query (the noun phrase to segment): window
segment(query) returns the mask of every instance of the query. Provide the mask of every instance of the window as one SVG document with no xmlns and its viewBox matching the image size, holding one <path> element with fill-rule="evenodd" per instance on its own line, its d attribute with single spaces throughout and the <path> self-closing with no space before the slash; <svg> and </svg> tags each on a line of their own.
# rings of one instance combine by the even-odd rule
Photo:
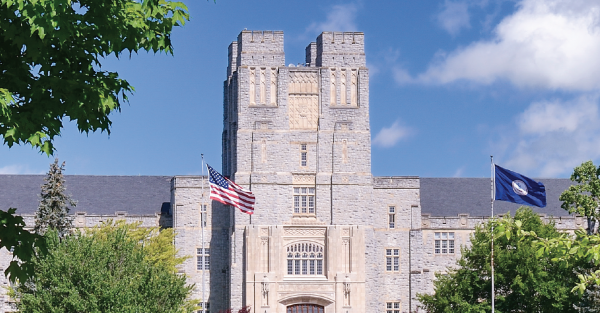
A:
<svg viewBox="0 0 600 313">
<path fill-rule="evenodd" d="M 201 206 L 201 227 L 206 227 L 207 225 L 207 206 L 208 205 L 204 204 L 199 205 Z"/>
<path fill-rule="evenodd" d="M 208 302 L 199 302 L 198 305 L 198 307 L 201 309 L 196 311 L 198 313 L 210 313 L 210 303 Z"/>
<path fill-rule="evenodd" d="M 297 243 L 287 247 L 287 275 L 323 275 L 323 247 L 317 244 L 311 243 Z"/>
<path fill-rule="evenodd" d="M 395 206 L 389 206 L 388 209 L 388 220 L 390 230 L 395 228 Z"/>
<path fill-rule="evenodd" d="M 301 166 L 305 167 L 306 165 L 307 167 L 307 144 L 302 144 L 300 145 L 301 159 Z"/>
<path fill-rule="evenodd" d="M 455 248 L 454 236 L 454 232 L 435 232 L 434 239 L 435 237 L 435 244 L 434 248 L 435 254 L 454 254 Z"/>
<path fill-rule="evenodd" d="M 299 304 L 288 306 L 286 309 L 286 313 L 323 313 L 324 311 L 324 307 L 314 304 L 310 304 L 304 303 L 306 304 Z"/>
<path fill-rule="evenodd" d="M 400 313 L 400 302 L 386 302 L 386 313 Z"/>
<path fill-rule="evenodd" d="M 396 272 L 399 271 L 399 250 L 401 249 L 386 249 L 386 271 L 392 271 Z"/>
<path fill-rule="evenodd" d="M 197 248 L 197 270 L 209 270 L 210 264 L 210 257 L 209 248 L 204 248 L 204 252 L 202 248 Z"/>
<path fill-rule="evenodd" d="M 294 214 L 315 214 L 315 187 L 294 187 Z"/>
</svg>

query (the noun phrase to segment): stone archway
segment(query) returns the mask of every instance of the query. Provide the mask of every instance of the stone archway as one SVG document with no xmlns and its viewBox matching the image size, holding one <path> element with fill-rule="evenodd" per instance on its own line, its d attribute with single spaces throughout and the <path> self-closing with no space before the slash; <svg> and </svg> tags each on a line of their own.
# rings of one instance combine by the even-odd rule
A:
<svg viewBox="0 0 600 313">
<path fill-rule="evenodd" d="M 324 313 L 324 307 L 316 304 L 306 303 L 302 303 L 304 304 L 298 304 L 290 305 L 286 307 L 286 313 Z"/>
</svg>

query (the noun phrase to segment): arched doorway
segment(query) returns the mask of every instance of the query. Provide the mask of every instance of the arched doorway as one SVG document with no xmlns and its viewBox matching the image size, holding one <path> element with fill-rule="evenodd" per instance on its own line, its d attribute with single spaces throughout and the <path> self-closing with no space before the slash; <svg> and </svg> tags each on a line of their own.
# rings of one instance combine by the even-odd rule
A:
<svg viewBox="0 0 600 313">
<path fill-rule="evenodd" d="M 308 304 L 298 304 L 287 306 L 287 308 L 286 313 L 324 313 L 324 308 L 325 307 L 314 304 L 310 304 L 306 303 Z"/>
</svg>

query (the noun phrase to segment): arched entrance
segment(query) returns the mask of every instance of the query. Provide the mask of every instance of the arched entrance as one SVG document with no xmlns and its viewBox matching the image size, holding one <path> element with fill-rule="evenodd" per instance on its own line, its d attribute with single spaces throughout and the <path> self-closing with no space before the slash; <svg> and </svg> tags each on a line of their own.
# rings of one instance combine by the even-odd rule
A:
<svg viewBox="0 0 600 313">
<path fill-rule="evenodd" d="M 287 306 L 286 313 L 324 313 L 324 308 L 325 307 L 314 304 L 306 303 L 308 304 L 298 304 Z"/>
</svg>

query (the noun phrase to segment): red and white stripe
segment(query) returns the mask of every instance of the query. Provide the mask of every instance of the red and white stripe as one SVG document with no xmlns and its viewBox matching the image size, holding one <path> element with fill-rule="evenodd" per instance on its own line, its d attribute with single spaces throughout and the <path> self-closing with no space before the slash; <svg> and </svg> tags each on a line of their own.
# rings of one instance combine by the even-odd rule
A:
<svg viewBox="0 0 600 313">
<path fill-rule="evenodd" d="M 253 214 L 254 210 L 255 197 L 251 191 L 247 190 L 232 182 L 228 178 L 223 178 L 226 180 L 230 187 L 228 190 L 216 184 L 210 183 L 210 199 L 220 202 L 227 205 L 231 205 L 239 209 L 243 212 L 249 214 Z"/>
</svg>

